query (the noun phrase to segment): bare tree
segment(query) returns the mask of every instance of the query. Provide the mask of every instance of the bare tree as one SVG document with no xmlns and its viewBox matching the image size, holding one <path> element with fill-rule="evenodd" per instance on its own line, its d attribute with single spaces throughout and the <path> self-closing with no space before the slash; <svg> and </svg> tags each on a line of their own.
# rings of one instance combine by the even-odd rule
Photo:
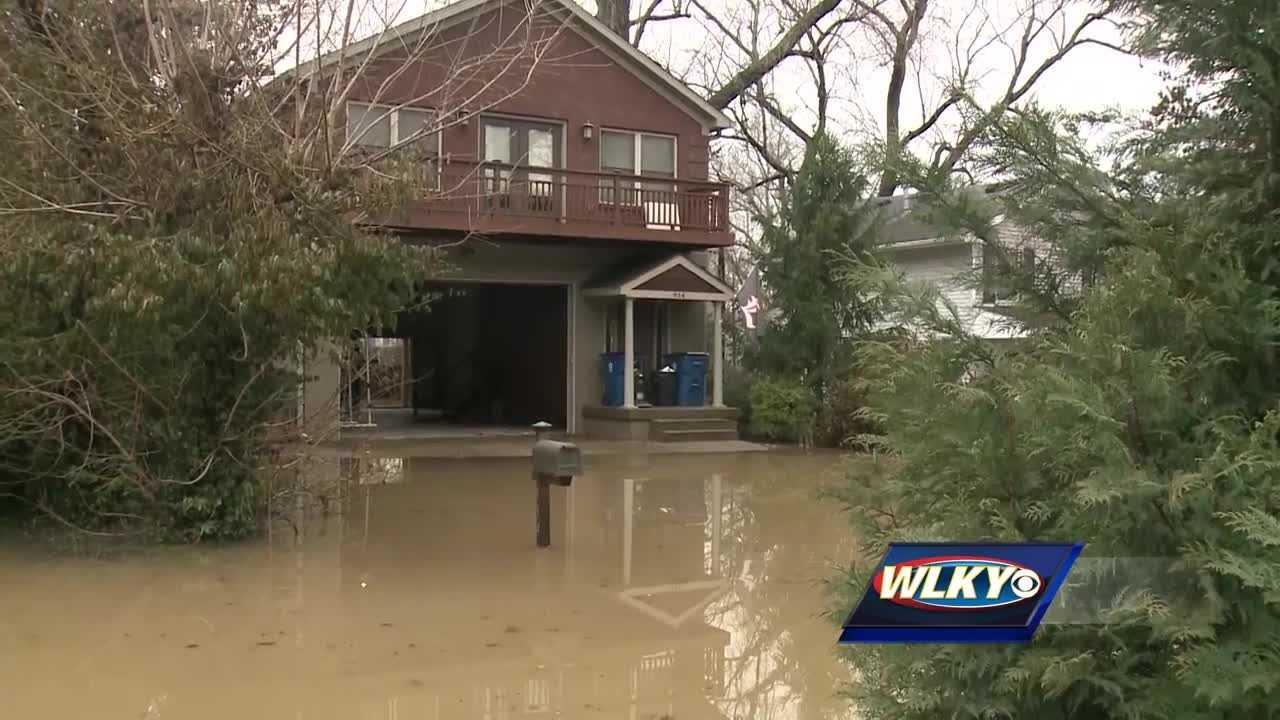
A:
<svg viewBox="0 0 1280 720">
<path fill-rule="evenodd" d="M 707 39 L 671 62 L 674 71 L 736 120 L 726 158 L 742 150 L 757 157 L 755 163 L 733 160 L 723 166 L 742 190 L 774 186 L 794 173 L 800 154 L 794 149 L 824 129 L 876 150 L 868 163 L 878 169 L 877 194 L 890 195 L 903 183 L 902 159 L 917 157 L 937 174 L 963 170 L 966 155 L 999 118 L 1025 101 L 1038 82 L 1073 50 L 1089 43 L 1114 48 L 1102 33 L 1119 6 L 1115 0 L 754 0 L 726 3 L 713 0 L 661 0 L 637 9 L 626 2 L 599 0 L 601 14 L 636 12 L 622 34 L 637 44 L 654 36 L 641 30 L 660 20 L 680 20 L 698 27 Z M 674 28 L 667 42 L 676 42 Z"/>
<path fill-rule="evenodd" d="M 772 36 L 767 46 L 757 48 L 748 55 L 748 61 L 737 66 L 734 72 L 720 79 L 719 83 L 708 92 L 708 101 L 717 108 L 725 109 L 786 59 L 804 53 L 799 47 L 804 39 L 841 5 L 842 0 L 820 0 L 815 4 L 804 7 L 783 3 L 788 10 L 785 24 Z M 638 47 L 651 23 L 695 17 L 694 10 L 708 19 L 730 38 L 734 37 L 701 0 L 671 0 L 671 8 L 665 8 L 666 0 L 649 0 L 633 18 L 631 0 L 596 0 L 596 17 L 609 28 Z M 755 14 L 759 15 L 760 5 L 748 2 Z"/>
<path fill-rule="evenodd" d="M 929 0 L 904 0 L 897 14 L 854 0 L 867 10 L 867 22 L 861 27 L 877 44 L 890 73 L 885 98 L 883 129 L 884 166 L 877 193 L 883 197 L 892 194 L 902 182 L 897 159 L 923 141 L 929 148 L 923 152 L 932 172 L 948 174 L 958 169 L 972 147 L 1001 117 L 1023 100 L 1042 77 L 1074 49 L 1090 43 L 1124 51 L 1089 32 L 1116 12 L 1119 2 L 1106 0 L 1089 7 L 1072 0 L 1019 0 L 997 3 L 986 0 L 971 0 L 958 8 L 952 4 L 946 13 L 934 11 Z M 903 103 L 908 77 L 915 77 L 914 88 L 919 106 L 915 125 L 902 128 Z M 935 41 L 921 48 L 922 37 Z M 947 62 L 937 63 L 944 50 Z"/>
</svg>

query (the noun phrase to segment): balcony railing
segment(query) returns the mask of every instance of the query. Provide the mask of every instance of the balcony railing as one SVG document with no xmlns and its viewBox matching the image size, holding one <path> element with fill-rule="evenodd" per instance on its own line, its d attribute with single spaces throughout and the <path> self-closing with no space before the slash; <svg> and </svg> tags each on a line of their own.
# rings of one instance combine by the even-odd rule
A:
<svg viewBox="0 0 1280 720">
<path fill-rule="evenodd" d="M 518 167 L 496 163 L 444 160 L 430 170 L 430 185 L 436 189 L 424 203 L 405 214 L 411 227 L 475 231 L 674 242 L 713 246 L 733 243 L 728 220 L 729 189 L 727 184 L 559 169 Z"/>
</svg>

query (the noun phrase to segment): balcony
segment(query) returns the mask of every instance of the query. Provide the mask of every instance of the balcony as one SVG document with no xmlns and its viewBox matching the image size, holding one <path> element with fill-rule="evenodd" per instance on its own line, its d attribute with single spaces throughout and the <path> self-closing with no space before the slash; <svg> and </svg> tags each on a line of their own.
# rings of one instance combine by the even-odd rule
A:
<svg viewBox="0 0 1280 720">
<path fill-rule="evenodd" d="M 413 203 L 393 218 L 377 219 L 377 224 L 408 230 L 439 230 L 488 234 L 668 243 L 704 247 L 730 246 L 733 242 L 728 220 L 728 184 L 546 168 L 518 167 L 496 163 L 444 160 L 434 167 L 430 184 L 439 189 L 421 203 Z"/>
</svg>

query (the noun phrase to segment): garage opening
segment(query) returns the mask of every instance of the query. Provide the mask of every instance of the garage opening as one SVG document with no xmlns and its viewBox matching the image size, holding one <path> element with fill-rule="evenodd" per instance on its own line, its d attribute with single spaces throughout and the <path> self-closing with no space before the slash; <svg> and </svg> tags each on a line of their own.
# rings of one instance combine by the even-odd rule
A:
<svg viewBox="0 0 1280 720">
<path fill-rule="evenodd" d="M 398 416 L 407 422 L 475 426 L 524 426 L 543 420 L 562 428 L 567 420 L 568 287 L 559 285 L 529 285 L 460 283 L 427 285 L 429 301 L 426 309 L 399 313 L 393 338 L 382 338 L 378 364 L 385 368 L 369 377 L 387 387 L 371 388 L 376 422 L 381 428 Z"/>
</svg>

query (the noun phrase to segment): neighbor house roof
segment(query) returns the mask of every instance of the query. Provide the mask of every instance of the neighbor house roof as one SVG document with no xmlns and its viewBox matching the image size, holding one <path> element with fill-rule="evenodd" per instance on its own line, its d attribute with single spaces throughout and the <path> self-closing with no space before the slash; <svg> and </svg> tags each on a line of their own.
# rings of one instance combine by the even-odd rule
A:
<svg viewBox="0 0 1280 720">
<path fill-rule="evenodd" d="M 883 214 L 884 224 L 880 233 L 883 239 L 882 248 L 892 250 L 950 241 L 963 242 L 960 238 L 948 237 L 947 230 L 928 221 L 921 210 L 927 207 L 930 195 L 915 193 L 874 199 Z M 1001 192 L 1003 187 L 995 185 L 975 185 L 967 190 L 971 192 L 992 195 Z"/>
<path fill-rule="evenodd" d="M 884 245 L 894 245 L 905 242 L 937 238 L 944 233 L 938 227 L 923 220 L 918 212 L 912 212 L 913 203 L 919 203 L 920 197 L 913 195 L 902 195 L 886 198 L 880 198 L 876 200 L 885 218 L 882 233 Z"/>
<path fill-rule="evenodd" d="M 567 12 L 580 31 L 607 53 L 622 61 L 629 69 L 657 91 L 668 97 L 710 130 L 731 127 L 732 123 L 727 116 L 639 50 L 604 25 L 573 0 L 531 0 Z M 345 58 L 359 57 L 373 50 L 384 48 L 388 51 L 404 47 L 395 40 L 429 30 L 446 27 L 506 3 L 511 0 L 458 0 L 347 46 L 343 49 L 330 52 L 302 65 L 307 74 L 320 72 Z M 292 75 L 293 68 L 281 76 Z"/>
</svg>

